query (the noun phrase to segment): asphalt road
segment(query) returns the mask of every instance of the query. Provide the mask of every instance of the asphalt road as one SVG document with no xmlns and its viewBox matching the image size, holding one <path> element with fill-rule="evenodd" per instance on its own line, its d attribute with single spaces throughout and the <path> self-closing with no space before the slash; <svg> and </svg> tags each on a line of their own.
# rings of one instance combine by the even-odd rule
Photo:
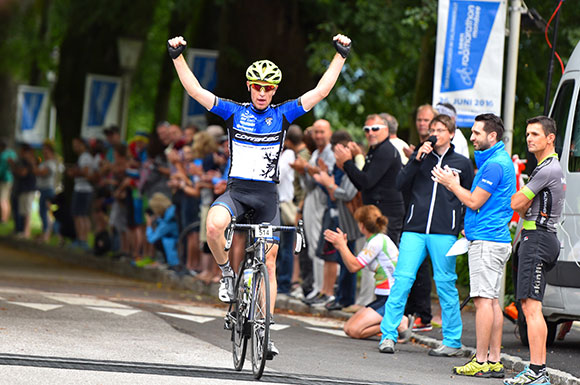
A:
<svg viewBox="0 0 580 385">
<path fill-rule="evenodd" d="M 253 382 L 248 361 L 242 373 L 233 371 L 228 332 L 223 330 L 224 307 L 208 298 L 190 292 L 170 290 L 158 284 L 137 281 L 60 262 L 56 259 L 0 246 L 0 384 L 241 384 Z M 434 358 L 427 355 L 428 348 L 419 344 L 399 344 L 395 355 L 380 354 L 377 349 L 378 340 L 351 340 L 342 333 L 340 320 L 285 313 L 277 314 L 273 337 L 282 354 L 268 363 L 262 383 L 321 384 L 487 384 L 500 384 L 499 380 L 458 377 L 451 375 L 451 367 L 465 362 L 466 358 Z M 580 356 L 580 331 L 574 329 L 564 342 L 557 342 L 549 356 L 550 365 L 572 373 Z M 464 323 L 468 335 L 471 313 L 465 312 Z M 506 335 L 506 349 L 519 350 L 510 340 Z M 464 344 L 470 345 L 469 339 L 465 335 Z"/>
</svg>

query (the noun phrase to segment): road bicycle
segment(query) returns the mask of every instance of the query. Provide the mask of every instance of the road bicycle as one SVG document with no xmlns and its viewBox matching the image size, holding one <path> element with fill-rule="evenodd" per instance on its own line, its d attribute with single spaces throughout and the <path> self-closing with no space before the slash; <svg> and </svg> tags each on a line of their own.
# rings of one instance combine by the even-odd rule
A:
<svg viewBox="0 0 580 385">
<path fill-rule="evenodd" d="M 226 230 L 226 252 L 231 248 L 234 231 L 239 230 L 247 231 L 248 239 L 244 259 L 241 264 L 235 282 L 235 301 L 230 304 L 225 319 L 224 328 L 231 331 L 232 348 L 234 367 L 238 371 L 242 371 L 245 359 L 248 339 L 251 341 L 251 359 L 254 378 L 260 379 L 263 373 L 266 360 L 274 358 L 267 354 L 270 340 L 270 326 L 272 318 L 270 311 L 270 287 L 268 273 L 265 263 L 267 253 L 269 249 L 268 240 L 272 239 L 275 232 L 284 231 L 296 231 L 296 244 L 294 250 L 298 254 L 304 245 L 304 233 L 302 221 L 296 226 L 274 226 L 268 223 L 254 224 L 239 224 L 234 217 Z"/>
</svg>

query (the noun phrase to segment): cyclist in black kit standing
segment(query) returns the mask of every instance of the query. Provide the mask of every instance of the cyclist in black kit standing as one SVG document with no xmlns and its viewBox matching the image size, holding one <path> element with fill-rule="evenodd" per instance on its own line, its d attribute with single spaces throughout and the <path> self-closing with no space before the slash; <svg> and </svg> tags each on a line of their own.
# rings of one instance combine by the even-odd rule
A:
<svg viewBox="0 0 580 385">
<path fill-rule="evenodd" d="M 253 220 L 257 223 L 268 222 L 274 225 L 280 225 L 277 190 L 278 174 L 278 161 L 284 142 L 286 130 L 295 119 L 309 111 L 329 94 L 337 80 L 351 47 L 350 38 L 339 34 L 332 39 L 337 52 L 316 87 L 298 98 L 276 105 L 270 103 L 282 78 L 282 74 L 279 68 L 269 60 L 261 60 L 253 63 L 246 71 L 247 80 L 246 85 L 250 94 L 251 103 L 239 103 L 217 97 L 209 91 L 203 88 L 186 63 L 182 53 L 187 44 L 182 36 L 168 40 L 168 49 L 181 82 L 188 94 L 211 112 L 223 118 L 227 125 L 230 153 L 230 165 L 227 190 L 213 204 L 209 211 L 207 219 L 207 232 L 208 244 L 216 261 L 222 270 L 222 277 L 220 281 L 219 298 L 224 302 L 231 302 L 235 301 L 234 286 L 234 274 L 225 251 L 225 239 L 224 232 L 233 216 L 240 217 L 250 209 L 254 210 Z M 266 259 L 270 283 L 271 313 L 273 313 L 277 290 L 276 277 L 276 260 L 278 239 L 272 239 L 273 246 L 268 253 Z M 271 356 L 279 354 L 272 342 L 269 347 Z"/>
</svg>

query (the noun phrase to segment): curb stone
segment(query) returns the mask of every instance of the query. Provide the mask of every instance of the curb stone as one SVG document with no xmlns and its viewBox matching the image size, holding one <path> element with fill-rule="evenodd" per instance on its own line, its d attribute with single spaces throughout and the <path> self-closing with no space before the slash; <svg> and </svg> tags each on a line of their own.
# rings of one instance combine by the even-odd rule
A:
<svg viewBox="0 0 580 385">
<path fill-rule="evenodd" d="M 107 257 L 98 257 L 88 253 L 79 251 L 16 238 L 11 236 L 0 236 L 1 242 L 19 250 L 31 251 L 72 264 L 96 269 L 134 279 L 163 285 L 170 288 L 191 291 L 200 295 L 217 298 L 218 283 L 206 284 L 189 276 L 179 277 L 175 272 L 166 270 L 141 268 L 133 265 L 126 260 L 114 260 Z M 341 319 L 347 319 L 353 314 L 341 311 L 330 311 L 319 308 L 312 308 L 301 301 L 291 297 L 285 296 L 277 299 L 276 308 L 293 311 L 299 313 L 307 313 L 317 316 L 322 316 Z M 580 379 L 560 370 L 548 368 L 552 385 L 580 385 Z M 501 358 L 505 368 L 517 372 L 521 372 L 528 363 L 519 357 L 502 353 Z M 418 343 L 425 345 L 431 348 L 438 348 L 442 341 L 415 332 L 411 334 L 411 339 Z M 465 357 L 471 357 L 475 352 L 475 348 L 462 346 L 463 351 L 461 355 Z"/>
</svg>

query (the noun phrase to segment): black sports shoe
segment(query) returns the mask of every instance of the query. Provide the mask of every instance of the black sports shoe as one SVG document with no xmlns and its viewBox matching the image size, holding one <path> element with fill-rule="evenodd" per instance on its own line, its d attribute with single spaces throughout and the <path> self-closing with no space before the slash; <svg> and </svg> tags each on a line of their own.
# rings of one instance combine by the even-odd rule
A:
<svg viewBox="0 0 580 385">
<path fill-rule="evenodd" d="M 220 284 L 218 292 L 218 296 L 221 301 L 227 303 L 232 303 L 235 301 L 234 282 L 234 276 L 223 276 L 220 280 Z"/>
<path fill-rule="evenodd" d="M 325 307 L 327 311 L 341 310 L 343 307 L 343 305 L 335 299 L 335 300 L 332 301 L 328 303 L 326 303 Z"/>
</svg>

